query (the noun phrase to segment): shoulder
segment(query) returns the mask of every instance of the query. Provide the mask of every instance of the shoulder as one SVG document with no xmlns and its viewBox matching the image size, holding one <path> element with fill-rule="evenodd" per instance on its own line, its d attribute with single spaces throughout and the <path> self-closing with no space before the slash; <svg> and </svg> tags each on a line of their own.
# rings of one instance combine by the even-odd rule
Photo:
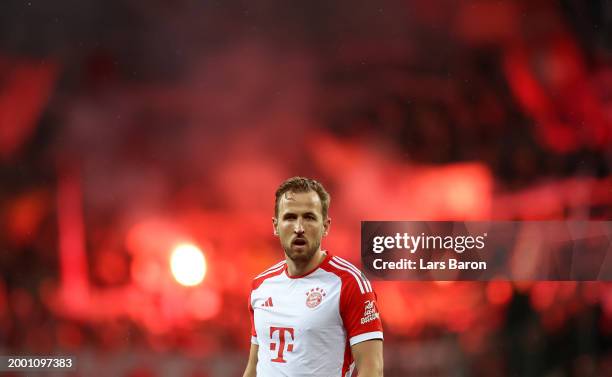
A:
<svg viewBox="0 0 612 377">
<path fill-rule="evenodd" d="M 372 292 L 372 287 L 370 283 L 363 273 L 354 265 L 344 259 L 337 256 L 331 256 L 325 266 L 324 269 L 338 276 L 342 281 L 342 287 L 354 287 L 359 290 L 362 294 Z"/>
<path fill-rule="evenodd" d="M 252 285 L 253 290 L 258 288 L 265 280 L 280 274 L 285 270 L 286 262 L 287 261 L 283 260 L 270 267 L 263 271 L 253 278 Z"/>
</svg>

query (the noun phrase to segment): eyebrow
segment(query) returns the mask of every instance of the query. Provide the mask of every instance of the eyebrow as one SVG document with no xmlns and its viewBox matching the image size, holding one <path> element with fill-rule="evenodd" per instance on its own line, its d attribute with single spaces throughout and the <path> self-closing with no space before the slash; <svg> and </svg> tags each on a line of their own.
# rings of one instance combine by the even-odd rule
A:
<svg viewBox="0 0 612 377">
<path fill-rule="evenodd" d="M 283 219 L 284 218 L 288 216 L 296 216 L 298 215 L 294 212 L 286 212 L 282 214 Z M 305 216 L 312 215 L 310 216 L 318 217 L 318 216 L 315 212 L 309 211 L 307 212 L 305 212 L 301 215 Z"/>
</svg>

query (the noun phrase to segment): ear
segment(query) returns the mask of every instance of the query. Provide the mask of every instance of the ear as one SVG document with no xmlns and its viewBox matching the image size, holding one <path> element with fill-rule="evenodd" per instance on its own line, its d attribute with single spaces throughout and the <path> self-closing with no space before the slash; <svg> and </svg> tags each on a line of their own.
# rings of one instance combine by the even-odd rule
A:
<svg viewBox="0 0 612 377">
<path fill-rule="evenodd" d="M 332 218 L 328 217 L 324 220 L 324 229 L 323 236 L 327 236 L 329 232 L 331 224 L 331 219 Z"/>
<path fill-rule="evenodd" d="M 278 222 L 276 218 L 274 217 L 272 218 L 273 228 L 273 234 L 276 236 L 278 236 Z"/>
</svg>

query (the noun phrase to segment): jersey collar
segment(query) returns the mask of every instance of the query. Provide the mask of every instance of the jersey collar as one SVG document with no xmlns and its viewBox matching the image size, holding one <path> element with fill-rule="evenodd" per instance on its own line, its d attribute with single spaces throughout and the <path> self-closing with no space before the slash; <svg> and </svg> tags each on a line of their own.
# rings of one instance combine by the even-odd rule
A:
<svg viewBox="0 0 612 377">
<path fill-rule="evenodd" d="M 300 275 L 294 276 L 289 275 L 288 270 L 288 265 L 289 264 L 285 263 L 284 272 L 287 277 L 291 279 L 297 279 L 305 277 L 311 274 L 324 265 L 327 264 L 331 256 L 326 250 L 322 250 L 325 254 L 325 258 L 322 260 L 320 264 L 316 266 L 311 270 L 305 273 Z"/>
</svg>

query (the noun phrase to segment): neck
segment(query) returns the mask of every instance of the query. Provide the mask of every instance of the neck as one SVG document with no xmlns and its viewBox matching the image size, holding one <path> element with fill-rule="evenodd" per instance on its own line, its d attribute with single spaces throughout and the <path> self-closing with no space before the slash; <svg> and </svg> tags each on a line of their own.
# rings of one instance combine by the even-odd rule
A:
<svg viewBox="0 0 612 377">
<path fill-rule="evenodd" d="M 286 257 L 287 265 L 287 271 L 289 275 L 293 277 L 303 275 L 313 270 L 320 265 L 325 258 L 326 254 L 324 251 L 319 248 L 315 253 L 311 259 L 307 262 L 302 263 L 294 261 Z"/>
</svg>

